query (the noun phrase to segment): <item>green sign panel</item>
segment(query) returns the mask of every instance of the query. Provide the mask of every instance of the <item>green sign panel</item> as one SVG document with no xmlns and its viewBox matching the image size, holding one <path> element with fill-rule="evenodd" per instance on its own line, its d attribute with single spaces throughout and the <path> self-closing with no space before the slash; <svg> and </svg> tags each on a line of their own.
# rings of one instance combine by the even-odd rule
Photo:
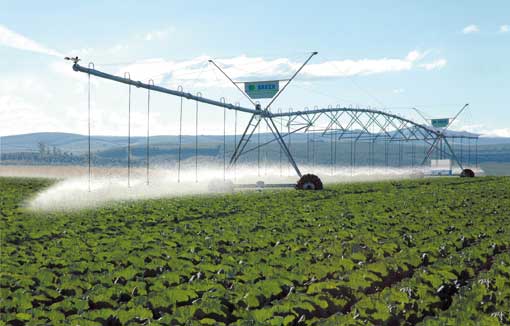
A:
<svg viewBox="0 0 510 326">
<path fill-rule="evenodd" d="M 244 83 L 245 91 L 248 96 L 253 99 L 271 98 L 275 96 L 279 90 L 279 81 L 266 81 L 262 82 L 248 82 Z"/>
<path fill-rule="evenodd" d="M 438 128 L 443 128 L 448 126 L 449 124 L 449 118 L 444 118 L 442 119 L 431 119 L 431 123 L 433 127 Z"/>
</svg>

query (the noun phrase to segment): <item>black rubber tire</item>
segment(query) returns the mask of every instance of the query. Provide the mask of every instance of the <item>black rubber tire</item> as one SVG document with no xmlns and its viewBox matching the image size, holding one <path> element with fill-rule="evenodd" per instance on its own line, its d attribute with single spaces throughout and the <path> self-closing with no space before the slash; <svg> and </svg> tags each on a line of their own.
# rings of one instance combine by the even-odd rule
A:
<svg viewBox="0 0 510 326">
<path fill-rule="evenodd" d="M 319 177 L 313 174 L 305 174 L 300 178 L 295 187 L 296 189 L 301 190 L 322 190 L 323 186 L 322 182 Z"/>
<path fill-rule="evenodd" d="M 475 174 L 473 170 L 469 169 L 465 169 L 461 171 L 460 177 L 466 177 L 470 178 L 475 177 Z"/>
</svg>

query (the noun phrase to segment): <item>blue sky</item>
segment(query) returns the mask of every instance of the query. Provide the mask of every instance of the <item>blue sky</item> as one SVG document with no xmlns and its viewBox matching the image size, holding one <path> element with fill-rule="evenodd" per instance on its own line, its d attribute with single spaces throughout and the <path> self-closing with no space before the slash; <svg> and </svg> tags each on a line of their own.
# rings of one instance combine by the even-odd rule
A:
<svg viewBox="0 0 510 326">
<path fill-rule="evenodd" d="M 86 76 L 79 76 L 61 59 L 61 55 L 78 55 L 86 62 L 93 61 L 99 69 L 118 74 L 129 71 L 133 79 L 145 80 L 152 77 L 156 83 L 169 87 L 181 85 L 189 92 L 199 91 L 212 98 L 225 97 L 228 102 L 248 103 L 206 61 L 210 58 L 216 59 L 235 79 L 286 78 L 313 51 L 320 52 L 273 108 L 281 109 L 334 105 L 370 106 L 392 111 L 419 120 L 418 116 L 406 108 L 417 107 L 431 117 L 451 117 L 465 103 L 470 103 L 469 110 L 459 118 L 453 128 L 510 137 L 510 1 L 464 1 L 460 2 L 432 1 L 367 1 L 363 2 L 323 1 L 319 4 L 308 1 L 81 1 L 0 1 L 0 135 L 45 131 L 86 132 Z M 93 81 L 93 134 L 125 134 L 126 89 L 110 82 Z M 180 100 L 157 94 L 154 98 L 153 134 L 176 133 L 176 115 Z M 216 133 L 222 130 L 222 111 L 213 107 L 204 107 L 201 124 L 204 133 Z M 133 101 L 135 119 L 134 134 L 143 134 L 145 93 L 134 90 Z M 185 104 L 185 124 L 191 127 L 194 102 Z"/>
</svg>

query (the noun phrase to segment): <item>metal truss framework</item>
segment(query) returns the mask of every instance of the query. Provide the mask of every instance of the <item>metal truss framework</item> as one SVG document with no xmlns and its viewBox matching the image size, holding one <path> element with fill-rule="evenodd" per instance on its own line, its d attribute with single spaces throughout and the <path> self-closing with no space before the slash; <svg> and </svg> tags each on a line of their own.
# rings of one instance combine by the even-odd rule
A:
<svg viewBox="0 0 510 326">
<path fill-rule="evenodd" d="M 425 164 L 434 151 L 438 151 L 441 158 L 450 158 L 463 170 L 463 163 L 457 156 L 450 143 L 451 139 L 477 139 L 477 136 L 469 136 L 461 135 L 451 136 L 438 129 L 417 123 L 401 116 L 384 111 L 373 109 L 334 107 L 329 107 L 322 109 L 306 109 L 302 111 L 294 111 L 264 114 L 254 123 L 250 121 L 235 152 L 231 159 L 230 163 L 235 164 L 241 155 L 251 152 L 276 141 L 284 142 L 290 135 L 301 132 L 310 132 L 324 137 L 328 135 L 339 141 L 348 140 L 355 142 L 367 142 L 374 143 L 378 141 L 391 142 L 424 142 L 429 147 L 421 164 Z M 261 119 L 271 119 L 271 121 L 278 119 L 284 121 L 279 124 L 286 126 L 287 132 L 283 134 L 277 134 L 274 139 L 267 141 L 262 144 L 246 149 L 246 145 L 255 131 Z M 274 130 L 279 132 L 275 125 Z"/>
<path fill-rule="evenodd" d="M 319 133 L 323 136 L 328 135 L 338 140 L 350 139 L 356 142 L 362 141 L 367 142 L 385 141 L 390 142 L 398 141 L 403 142 L 421 141 L 430 146 L 422 163 L 423 165 L 435 151 L 440 153 L 441 157 L 450 158 L 463 170 L 463 163 L 457 156 L 450 143 L 452 137 L 445 133 L 445 130 L 438 129 L 418 123 L 401 116 L 384 111 L 368 108 L 334 107 L 307 109 L 299 111 L 277 112 L 271 112 L 269 105 L 273 103 L 274 99 L 263 110 L 258 103 L 252 108 L 244 107 L 210 99 L 184 92 L 180 89 L 174 90 L 155 85 L 151 83 L 144 83 L 98 71 L 91 65 L 87 68 L 78 64 L 78 58 L 70 58 L 74 61 L 73 70 L 102 78 L 148 90 L 172 95 L 234 111 L 250 113 L 251 117 L 229 160 L 229 166 L 235 166 L 241 156 L 274 142 L 278 143 L 282 153 L 286 156 L 298 176 L 302 175 L 285 139 L 291 135 L 300 132 Z M 249 142 L 262 121 L 264 122 L 273 136 L 272 140 L 247 149 Z M 279 129 L 275 120 L 286 127 L 287 133 Z M 477 136 L 455 136 L 455 138 L 477 138 Z M 283 90 L 304 65 L 303 65 L 282 89 Z"/>
</svg>

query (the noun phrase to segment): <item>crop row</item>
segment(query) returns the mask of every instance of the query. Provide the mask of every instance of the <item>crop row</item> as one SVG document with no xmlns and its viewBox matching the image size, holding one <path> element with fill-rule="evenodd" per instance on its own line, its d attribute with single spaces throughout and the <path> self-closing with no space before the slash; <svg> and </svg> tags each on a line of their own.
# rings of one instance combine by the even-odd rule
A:
<svg viewBox="0 0 510 326">
<path fill-rule="evenodd" d="M 1 317 L 5 322 L 98 325 L 106 323 L 137 324 L 181 324 L 195 320 L 206 324 L 253 323 L 267 324 L 352 323 L 427 322 L 453 308 L 458 296 L 487 268 L 487 260 L 497 261 L 508 247 L 510 194 L 508 179 L 483 178 L 472 180 L 447 179 L 337 186 L 323 192 L 309 193 L 286 191 L 120 203 L 107 208 L 67 213 L 32 214 L 22 207 L 23 201 L 47 182 L 0 179 L 7 191 L 0 198 L 0 213 L 2 225 L 2 269 L 0 277 Z"/>
</svg>

